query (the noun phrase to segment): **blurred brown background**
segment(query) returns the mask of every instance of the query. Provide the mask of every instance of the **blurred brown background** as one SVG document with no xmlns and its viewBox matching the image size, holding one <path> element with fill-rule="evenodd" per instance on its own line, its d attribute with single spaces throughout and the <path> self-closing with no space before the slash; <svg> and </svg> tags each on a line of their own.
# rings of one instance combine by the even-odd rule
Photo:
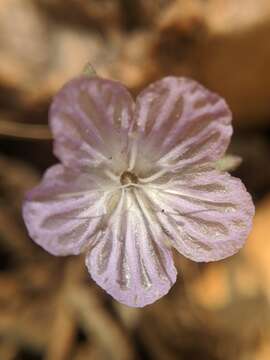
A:
<svg viewBox="0 0 270 360">
<path fill-rule="evenodd" d="M 270 62 L 270 0 L 0 0 L 0 360 L 128 360 L 132 359 L 161 360 L 270 360 Z M 83 264 L 83 259 L 78 257 L 58 258 L 51 256 L 34 244 L 28 237 L 21 218 L 20 209 L 24 192 L 38 182 L 43 170 L 56 161 L 52 154 L 52 144 L 47 126 L 47 112 L 52 96 L 66 81 L 80 73 L 89 60 L 100 75 L 123 81 L 135 95 L 148 83 L 165 75 L 189 75 L 223 96 L 233 109 L 235 131 L 230 152 L 243 156 L 244 162 L 234 174 L 242 179 L 256 202 L 257 211 L 253 231 L 245 247 L 238 255 L 218 263 L 195 264 L 179 256 L 175 257 L 179 272 L 178 281 L 167 296 L 156 303 L 143 309 L 132 309 L 115 302 L 91 281 Z"/>
</svg>

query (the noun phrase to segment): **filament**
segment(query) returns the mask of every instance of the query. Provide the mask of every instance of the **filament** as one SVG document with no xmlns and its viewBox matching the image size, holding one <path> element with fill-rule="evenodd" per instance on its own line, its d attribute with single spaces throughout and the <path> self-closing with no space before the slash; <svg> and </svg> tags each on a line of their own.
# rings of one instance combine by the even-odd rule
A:
<svg viewBox="0 0 270 360">
<path fill-rule="evenodd" d="M 148 183 L 158 179 L 159 178 L 164 175 L 167 171 L 166 169 L 163 169 L 154 174 L 148 177 L 144 178 L 140 178 L 139 181 L 143 183 Z"/>
</svg>

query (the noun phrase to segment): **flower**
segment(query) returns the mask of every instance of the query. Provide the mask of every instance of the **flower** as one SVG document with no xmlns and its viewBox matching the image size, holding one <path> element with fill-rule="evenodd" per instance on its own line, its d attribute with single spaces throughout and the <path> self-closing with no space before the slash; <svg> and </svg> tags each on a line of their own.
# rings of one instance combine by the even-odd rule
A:
<svg viewBox="0 0 270 360">
<path fill-rule="evenodd" d="M 139 307 L 152 303 L 167 293 L 176 280 L 176 270 L 173 263 L 172 247 L 188 258 L 198 262 L 219 260 L 235 254 L 243 245 L 251 228 L 254 208 L 251 198 L 241 181 L 224 172 L 216 170 L 215 163 L 225 153 L 232 134 L 231 113 L 224 100 L 191 79 L 174 77 L 167 77 L 150 85 L 137 97 L 136 104 L 126 89 L 118 82 L 95 77 L 82 76 L 67 83 L 55 97 L 50 110 L 50 124 L 54 139 L 54 152 L 61 162 L 47 170 L 41 183 L 27 194 L 23 207 L 23 215 L 29 234 L 35 242 L 53 255 L 64 255 L 86 253 L 86 265 L 93 279 L 115 299 L 130 306 Z"/>
</svg>

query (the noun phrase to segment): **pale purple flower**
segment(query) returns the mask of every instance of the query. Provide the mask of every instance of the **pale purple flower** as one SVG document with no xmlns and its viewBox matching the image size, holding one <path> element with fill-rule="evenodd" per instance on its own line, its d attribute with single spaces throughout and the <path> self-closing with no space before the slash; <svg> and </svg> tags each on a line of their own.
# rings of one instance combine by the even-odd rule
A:
<svg viewBox="0 0 270 360">
<path fill-rule="evenodd" d="M 172 252 L 173 247 L 186 257 L 198 262 L 205 262 L 223 259 L 237 252 L 243 245 L 251 228 L 254 208 L 251 198 L 241 181 L 215 168 L 216 161 L 222 157 L 229 143 L 232 132 L 230 111 L 223 99 L 192 80 L 185 78 L 167 77 L 150 85 L 137 98 L 135 104 L 129 93 L 120 83 L 99 78 L 82 76 L 69 82 L 55 97 L 50 110 L 50 123 L 54 139 L 54 153 L 62 163 L 51 167 L 45 174 L 41 184 L 28 193 L 23 208 L 23 215 L 30 235 L 36 242 L 53 255 L 64 255 L 86 253 L 86 265 L 93 279 L 114 298 L 126 305 L 140 307 L 152 303 L 167 293 L 176 280 L 176 270 L 173 263 Z"/>
</svg>

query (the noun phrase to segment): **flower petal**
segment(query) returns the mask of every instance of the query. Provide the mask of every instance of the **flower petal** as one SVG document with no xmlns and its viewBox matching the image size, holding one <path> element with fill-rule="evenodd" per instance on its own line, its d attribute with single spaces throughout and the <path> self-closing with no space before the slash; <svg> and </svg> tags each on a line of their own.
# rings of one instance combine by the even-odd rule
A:
<svg viewBox="0 0 270 360">
<path fill-rule="evenodd" d="M 155 301 L 167 293 L 176 279 L 176 272 L 173 262 L 171 251 L 163 243 L 159 243 L 158 239 L 161 235 L 159 226 L 155 226 L 148 217 L 147 211 L 140 202 L 140 195 L 136 195 L 128 190 L 123 190 L 121 198 L 117 207 L 111 217 L 106 228 L 97 235 L 93 246 L 88 253 L 86 260 L 86 264 L 91 275 L 94 280 L 111 295 L 117 300 L 127 305 L 135 307 L 142 307 Z"/>
<path fill-rule="evenodd" d="M 187 78 L 167 77 L 152 84 L 147 88 L 138 96 L 136 106 L 135 115 L 138 131 L 141 135 L 139 140 L 142 144 L 139 148 L 143 148 L 144 154 L 141 155 L 147 168 L 147 162 L 156 162 L 156 167 L 164 167 L 176 170 L 187 165 L 203 162 L 216 161 L 225 151 L 229 143 L 232 132 L 231 121 L 231 113 L 225 101 L 216 94 L 211 92 L 195 81 Z"/>
<path fill-rule="evenodd" d="M 195 261 L 211 261 L 223 259 L 236 253 L 244 244 L 251 229 L 254 212 L 254 206 L 251 198 L 241 181 L 231 176 L 227 173 L 221 173 L 215 170 L 208 168 L 203 169 L 201 168 L 194 172 L 186 172 L 186 174 L 181 174 L 181 179 L 171 183 L 166 187 L 149 187 L 146 191 L 152 207 L 155 211 L 157 220 L 160 224 L 170 243 L 183 255 Z"/>
<path fill-rule="evenodd" d="M 77 171 L 64 168 L 65 167 L 59 164 L 50 168 L 45 174 L 41 184 L 29 192 L 23 205 L 23 216 L 30 236 L 35 242 L 54 255 L 79 254 L 89 243 L 91 238 L 95 233 L 99 227 L 107 211 L 107 205 L 111 200 L 109 193 L 100 189 L 96 182 L 100 183 L 98 175 L 93 175 L 78 173 Z"/>
<path fill-rule="evenodd" d="M 111 81 L 96 77 L 88 77 L 84 76 L 73 80 L 66 84 L 55 97 L 50 109 L 50 125 L 55 139 L 54 148 L 55 155 L 67 166 L 77 164 L 84 166 L 98 166 L 105 163 L 110 167 L 113 158 L 116 158 L 119 167 L 125 159 L 127 151 L 127 136 L 131 123 L 133 106 L 133 101 L 127 90 L 119 82 Z"/>
</svg>

